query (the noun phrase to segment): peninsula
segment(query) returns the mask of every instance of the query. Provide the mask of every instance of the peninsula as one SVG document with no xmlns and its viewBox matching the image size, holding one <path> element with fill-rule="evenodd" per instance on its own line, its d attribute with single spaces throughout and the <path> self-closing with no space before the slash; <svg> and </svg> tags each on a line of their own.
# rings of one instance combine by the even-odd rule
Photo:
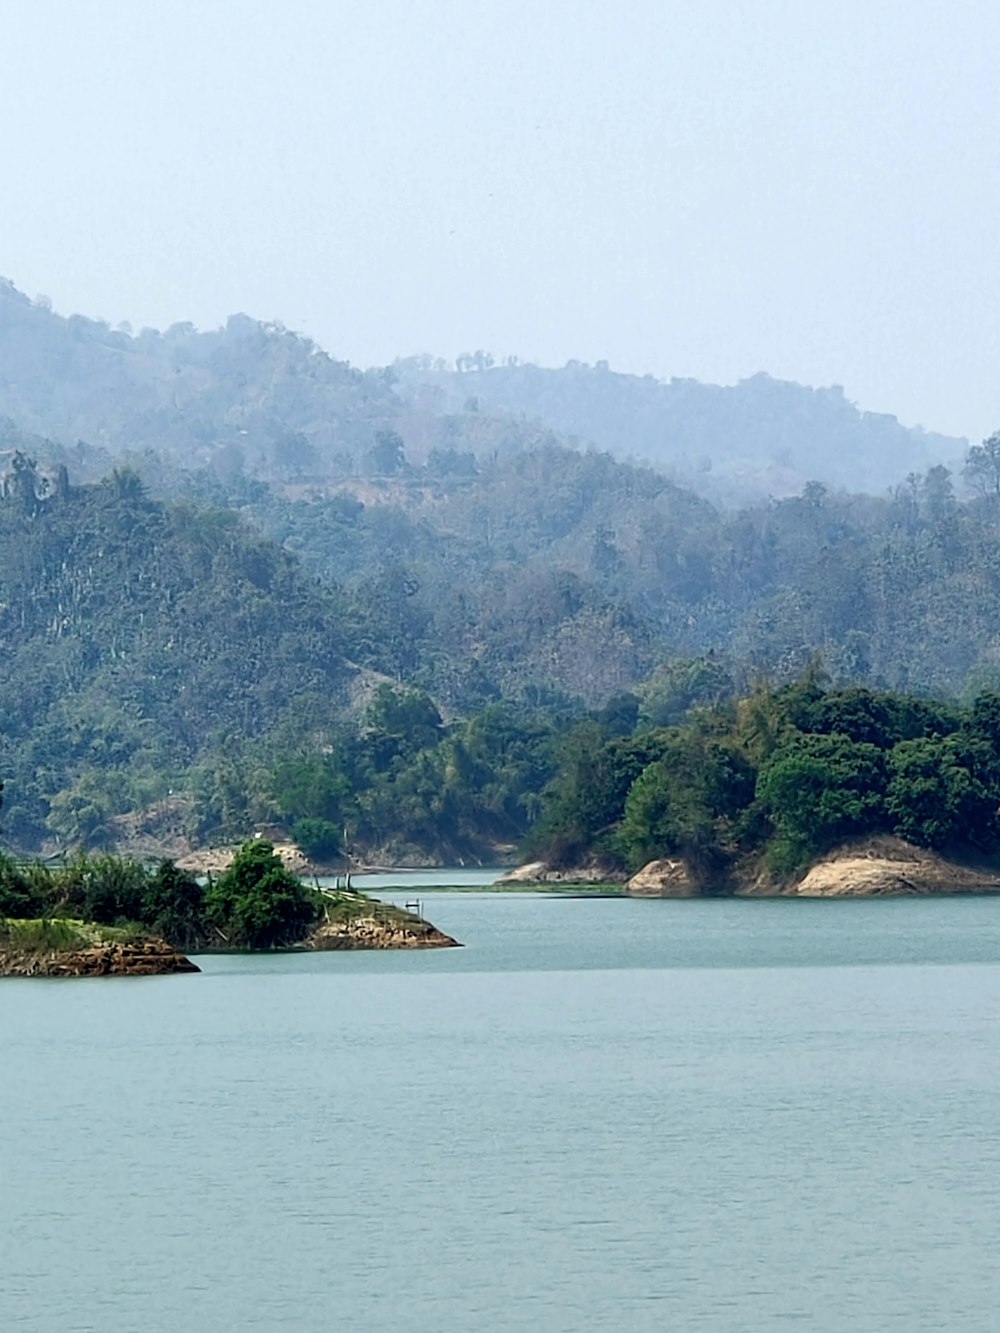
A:
<svg viewBox="0 0 1000 1333">
<path fill-rule="evenodd" d="M 311 888 L 285 867 L 270 841 L 255 840 L 242 845 L 223 874 L 203 882 L 166 860 L 152 872 L 137 862 L 106 854 L 80 857 L 66 867 L 51 869 L 37 863 L 24 866 L 0 856 L 0 976 L 131 976 L 200 971 L 188 953 L 457 947 L 458 942 L 412 913 L 353 891 Z"/>
</svg>

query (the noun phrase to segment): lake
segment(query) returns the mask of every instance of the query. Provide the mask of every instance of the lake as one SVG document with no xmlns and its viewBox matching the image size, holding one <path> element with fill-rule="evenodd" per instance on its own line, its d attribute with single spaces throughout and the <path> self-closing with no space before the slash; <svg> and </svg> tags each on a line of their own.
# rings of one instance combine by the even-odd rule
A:
<svg viewBox="0 0 1000 1333">
<path fill-rule="evenodd" d="M 436 894 L 426 881 L 385 896 L 422 899 L 427 917 L 468 945 L 464 950 L 202 958 L 204 976 L 92 981 L 4 981 L 0 986 L 0 1307 L 3 1330 L 226 1333 L 243 1329 L 414 1333 L 554 1333 L 770 1330 L 788 1325 L 834 1332 L 994 1331 L 999 1307 L 1000 898 L 825 901 L 663 901 L 481 893 Z"/>
</svg>

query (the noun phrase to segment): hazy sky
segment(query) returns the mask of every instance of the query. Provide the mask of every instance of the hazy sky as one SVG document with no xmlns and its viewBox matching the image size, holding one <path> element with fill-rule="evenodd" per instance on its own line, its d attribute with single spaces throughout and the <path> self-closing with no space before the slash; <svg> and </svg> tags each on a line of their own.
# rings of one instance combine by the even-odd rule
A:
<svg viewBox="0 0 1000 1333">
<path fill-rule="evenodd" d="M 31 295 L 48 294 L 58 310 L 162 327 L 183 319 L 211 328 L 238 309 L 306 332 L 334 354 L 364 365 L 423 350 L 446 356 L 482 348 L 550 363 L 607 358 L 618 369 L 730 382 L 760 370 L 814 384 L 840 383 L 862 407 L 893 412 L 906 422 L 981 438 L 1000 421 L 1000 6 L 992 0 L 437 0 L 0 0 L 0 186 L 0 271 Z"/>
</svg>

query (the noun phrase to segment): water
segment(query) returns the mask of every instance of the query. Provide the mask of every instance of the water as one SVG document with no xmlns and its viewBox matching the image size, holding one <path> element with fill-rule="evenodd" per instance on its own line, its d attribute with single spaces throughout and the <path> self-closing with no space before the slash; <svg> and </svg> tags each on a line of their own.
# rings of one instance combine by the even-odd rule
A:
<svg viewBox="0 0 1000 1333">
<path fill-rule="evenodd" d="M 689 902 L 573 899 L 537 895 L 435 894 L 420 890 L 429 917 L 469 946 L 440 952 L 205 959 L 203 977 L 55 982 L 7 981 L 0 985 L 0 1321 L 4 1330 L 227 1333 L 236 1329 L 426 1333 L 550 1333 L 769 1330 L 787 1325 L 832 1332 L 994 1331 L 1000 1299 L 997 1106 L 1000 1102 L 1000 900 L 964 898 L 820 902 Z"/>
</svg>

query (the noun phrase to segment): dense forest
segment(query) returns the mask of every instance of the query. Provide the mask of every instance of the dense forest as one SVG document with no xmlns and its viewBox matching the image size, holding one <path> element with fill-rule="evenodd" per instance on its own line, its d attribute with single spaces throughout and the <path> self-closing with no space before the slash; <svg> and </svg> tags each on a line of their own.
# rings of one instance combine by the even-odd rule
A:
<svg viewBox="0 0 1000 1333">
<path fill-rule="evenodd" d="M 855 687 L 828 689 L 816 662 L 799 679 L 777 690 L 761 682 L 750 694 L 692 710 L 682 722 L 669 727 L 645 727 L 568 756 L 547 786 L 540 816 L 529 836 L 530 849 L 557 868 L 595 861 L 610 871 L 635 870 L 654 858 L 678 856 L 703 893 L 730 891 L 748 864 L 780 878 L 798 872 L 817 856 L 853 838 L 889 833 L 917 845 L 964 857 L 991 854 L 1000 849 L 1000 694 L 981 694 L 966 708 L 916 697 Z"/>
<path fill-rule="evenodd" d="M 421 361 L 360 373 L 286 330 L 238 316 L 216 333 L 111 330 L 98 321 L 61 317 L 7 285 L 0 288 L 0 619 L 0 650 L 7 687 L 0 723 L 0 769 L 8 784 L 0 837 L 20 849 L 234 840 L 270 824 L 290 829 L 319 856 L 506 857 L 530 834 L 570 756 L 675 723 L 768 680 L 779 690 L 820 653 L 831 683 L 946 697 L 958 705 L 1000 685 L 1000 441 L 972 447 L 953 472 L 934 458 L 957 444 L 862 416 L 839 396 L 754 381 L 738 390 L 684 389 L 694 414 L 683 424 L 678 389 L 577 366 L 555 373 L 467 358 L 457 371 Z M 722 508 L 648 465 L 579 446 L 557 433 L 572 402 L 595 423 L 619 421 L 618 451 L 641 455 L 654 434 L 681 446 L 697 421 L 756 458 L 765 438 L 813 442 L 859 484 L 839 489 L 813 476 L 793 495 Z M 863 480 L 898 464 L 911 469 L 879 494 L 862 493 Z M 508 400 L 486 397 L 487 384 L 507 384 Z M 458 407 L 459 381 L 478 386 Z"/>
</svg>

